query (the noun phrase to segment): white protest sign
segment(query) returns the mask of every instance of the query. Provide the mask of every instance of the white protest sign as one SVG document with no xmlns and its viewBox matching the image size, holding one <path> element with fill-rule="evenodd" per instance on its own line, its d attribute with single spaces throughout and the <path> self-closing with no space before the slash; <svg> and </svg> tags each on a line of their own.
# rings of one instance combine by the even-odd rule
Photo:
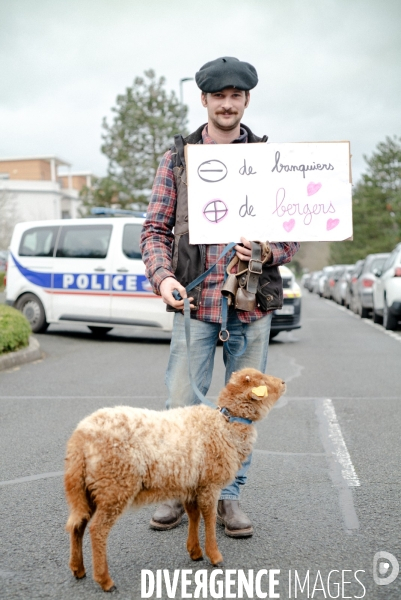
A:
<svg viewBox="0 0 401 600">
<path fill-rule="evenodd" d="M 339 241 L 352 237 L 352 201 L 350 177 L 350 153 L 349 142 L 305 143 L 201 144 L 185 146 L 188 182 L 189 231 L 191 244 L 208 244 L 238 242 L 242 236 L 250 240 L 278 242 L 293 241 Z"/>
</svg>

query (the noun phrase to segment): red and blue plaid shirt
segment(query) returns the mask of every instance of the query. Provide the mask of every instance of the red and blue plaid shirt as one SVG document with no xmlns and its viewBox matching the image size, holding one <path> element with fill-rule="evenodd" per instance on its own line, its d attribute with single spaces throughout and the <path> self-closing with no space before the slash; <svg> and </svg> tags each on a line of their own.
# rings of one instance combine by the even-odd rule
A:
<svg viewBox="0 0 401 600">
<path fill-rule="evenodd" d="M 167 151 L 161 161 L 157 171 L 141 237 L 142 256 L 146 266 L 146 275 L 151 283 L 155 293 L 160 295 L 160 284 L 166 277 L 175 277 L 171 267 L 172 259 L 172 248 L 174 237 L 173 230 L 175 222 L 175 215 L 177 195 L 173 171 L 172 151 Z M 199 309 L 193 313 L 193 317 L 206 322 L 221 323 L 221 289 L 224 280 L 225 270 L 231 257 L 229 253 L 219 262 L 215 268 L 206 278 L 203 283 Z M 299 250 L 299 243 L 271 243 L 272 255 L 271 266 L 277 266 L 290 262 L 293 255 Z M 226 244 L 206 245 L 206 270 L 216 262 Z M 254 321 L 268 314 L 257 308 L 252 312 L 237 311 L 239 319 L 245 323 Z M 208 135 L 207 124 L 202 133 L 203 144 L 212 144 L 217 143 Z M 233 142 L 240 143 L 247 143 L 247 132 L 241 128 L 241 135 Z"/>
</svg>

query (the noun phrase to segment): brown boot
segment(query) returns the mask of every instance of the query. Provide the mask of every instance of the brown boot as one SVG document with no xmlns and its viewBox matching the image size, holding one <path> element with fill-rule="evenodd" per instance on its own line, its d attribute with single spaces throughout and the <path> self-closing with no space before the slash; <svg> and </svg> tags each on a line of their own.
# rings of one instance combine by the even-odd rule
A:
<svg viewBox="0 0 401 600">
<path fill-rule="evenodd" d="M 218 500 L 217 517 L 217 522 L 225 526 L 225 535 L 232 537 L 248 537 L 253 535 L 253 528 L 251 522 L 247 516 L 239 507 L 239 500 Z"/>
<path fill-rule="evenodd" d="M 182 517 L 185 511 L 183 505 L 177 500 L 169 500 L 158 506 L 150 521 L 150 526 L 152 529 L 165 530 L 173 529 L 181 523 Z"/>
</svg>

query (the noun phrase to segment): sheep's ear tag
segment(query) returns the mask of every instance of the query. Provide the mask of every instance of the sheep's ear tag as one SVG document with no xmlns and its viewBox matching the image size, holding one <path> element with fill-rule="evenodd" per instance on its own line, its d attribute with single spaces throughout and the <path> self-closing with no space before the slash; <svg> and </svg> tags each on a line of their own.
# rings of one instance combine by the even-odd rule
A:
<svg viewBox="0 0 401 600">
<path fill-rule="evenodd" d="M 252 393 L 256 395 L 257 397 L 261 398 L 269 396 L 268 395 L 268 393 L 267 386 L 265 385 L 257 387 L 253 388 L 252 389 Z"/>
</svg>

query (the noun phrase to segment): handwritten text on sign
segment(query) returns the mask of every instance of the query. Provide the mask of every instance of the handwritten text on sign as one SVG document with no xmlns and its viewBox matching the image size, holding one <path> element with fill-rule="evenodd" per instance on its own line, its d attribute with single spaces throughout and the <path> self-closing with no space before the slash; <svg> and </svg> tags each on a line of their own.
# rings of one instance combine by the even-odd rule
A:
<svg viewBox="0 0 401 600">
<path fill-rule="evenodd" d="M 190 244 L 226 243 L 232 241 L 239 241 L 241 236 L 251 240 L 286 241 L 337 241 L 352 237 L 352 209 L 349 142 L 319 143 L 224 144 L 186 145 L 188 184 Z"/>
</svg>

